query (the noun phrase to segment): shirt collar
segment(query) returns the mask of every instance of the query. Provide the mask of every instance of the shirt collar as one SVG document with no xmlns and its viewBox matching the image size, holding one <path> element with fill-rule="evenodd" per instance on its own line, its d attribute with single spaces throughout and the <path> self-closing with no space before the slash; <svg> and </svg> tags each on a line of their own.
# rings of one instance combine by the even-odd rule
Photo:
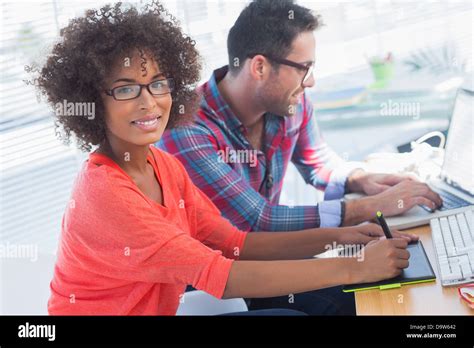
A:
<svg viewBox="0 0 474 348">
<path fill-rule="evenodd" d="M 225 76 L 228 72 L 228 64 L 218 69 L 214 70 L 210 78 L 207 83 L 203 85 L 203 98 L 201 106 L 209 111 L 208 113 L 223 121 L 227 128 L 231 130 L 242 129 L 244 128 L 244 126 L 232 110 L 221 94 L 217 85 Z M 280 124 L 284 122 L 285 117 L 274 115 L 270 113 L 266 113 L 264 116 L 267 122 L 276 122 Z"/>
<path fill-rule="evenodd" d="M 232 110 L 221 94 L 218 88 L 218 83 L 224 78 L 228 71 L 228 67 L 227 65 L 215 70 L 214 70 L 212 75 L 208 82 L 204 86 L 203 107 L 210 109 L 212 115 L 223 121 L 227 128 L 231 130 L 239 129 L 244 126 Z"/>
</svg>

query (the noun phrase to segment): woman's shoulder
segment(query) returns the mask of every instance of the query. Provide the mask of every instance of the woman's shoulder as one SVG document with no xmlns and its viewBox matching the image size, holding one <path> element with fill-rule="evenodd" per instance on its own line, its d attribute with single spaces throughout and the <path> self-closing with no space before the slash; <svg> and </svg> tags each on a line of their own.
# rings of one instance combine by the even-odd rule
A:
<svg viewBox="0 0 474 348">
<path fill-rule="evenodd" d="M 180 161 L 173 155 L 158 148 L 153 145 L 150 148 L 156 159 L 159 163 L 157 165 L 168 169 L 173 176 L 177 174 L 181 175 L 185 175 L 186 171 L 184 167 Z"/>
<path fill-rule="evenodd" d="M 106 156 L 99 153 L 91 153 L 88 158 L 84 163 L 76 179 L 74 186 L 74 191 L 78 191 L 85 195 L 90 199 L 93 197 L 101 197 L 102 200 L 107 199 L 116 194 L 116 189 L 122 187 L 132 188 L 129 178 L 121 168 L 111 159 Z"/>
<path fill-rule="evenodd" d="M 188 189 L 192 183 L 192 182 L 185 168 L 181 162 L 173 155 L 153 146 L 151 148 L 155 158 L 157 162 L 158 169 L 162 175 L 170 185 L 178 189 L 181 195 L 183 196 L 187 195 Z"/>
</svg>

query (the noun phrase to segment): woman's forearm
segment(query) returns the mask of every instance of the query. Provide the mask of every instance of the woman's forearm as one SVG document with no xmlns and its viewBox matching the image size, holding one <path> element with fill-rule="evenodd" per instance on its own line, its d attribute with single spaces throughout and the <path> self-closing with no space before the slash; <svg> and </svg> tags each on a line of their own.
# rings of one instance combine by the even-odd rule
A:
<svg viewBox="0 0 474 348">
<path fill-rule="evenodd" d="M 397 277 L 409 264 L 410 253 L 407 249 L 408 241 L 402 238 L 392 238 L 390 239 L 382 239 L 370 242 L 354 257 L 325 258 L 321 259 L 270 261 L 233 261 L 224 293 L 224 298 L 241 297 L 271 297 L 303 292 L 345 284 L 364 283 Z"/>
<path fill-rule="evenodd" d="M 340 285 L 353 283 L 357 281 L 353 274 L 357 274 L 357 260 L 354 258 L 329 258 L 327 259 L 319 259 L 284 261 L 235 261 L 232 266 L 224 294 L 223 298 L 245 297 L 250 298 L 271 297 L 280 296 L 308 291 Z"/>
<path fill-rule="evenodd" d="M 283 232 L 251 232 L 247 235 L 245 243 L 240 255 L 240 260 L 286 260 L 308 258 L 328 250 L 327 246 L 331 246 L 334 242 L 338 242 L 340 234 L 343 233 L 342 228 L 319 228 L 317 229 L 310 229 L 301 231 Z"/>
</svg>

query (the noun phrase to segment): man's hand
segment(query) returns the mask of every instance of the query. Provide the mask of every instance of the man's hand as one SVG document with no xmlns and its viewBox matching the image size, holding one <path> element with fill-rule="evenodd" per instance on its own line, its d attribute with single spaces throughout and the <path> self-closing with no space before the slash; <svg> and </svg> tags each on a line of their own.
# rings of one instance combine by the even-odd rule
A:
<svg viewBox="0 0 474 348">
<path fill-rule="evenodd" d="M 423 183 L 411 180 L 406 180 L 376 195 L 364 198 L 364 199 L 369 200 L 369 204 L 374 212 L 379 210 L 382 211 L 385 216 L 393 216 L 401 214 L 409 210 L 417 205 L 424 205 L 434 210 L 442 205 L 442 200 L 440 196 L 429 188 L 429 186 Z"/>
<path fill-rule="evenodd" d="M 366 244 L 373 240 L 377 240 L 385 236 L 384 235 L 382 228 L 378 225 L 374 223 L 365 223 L 357 226 L 347 227 L 340 228 L 340 231 L 338 239 L 338 243 L 346 245 L 353 244 Z M 398 238 L 405 239 L 408 243 L 416 241 L 420 238 L 417 235 L 405 233 L 402 233 L 396 230 L 391 230 L 393 238 Z"/>
<path fill-rule="evenodd" d="M 354 200 L 350 200 L 346 201 L 344 218 L 343 219 L 343 226 L 350 226 L 358 224 L 365 221 L 373 220 L 376 211 L 381 210 L 385 216 L 393 216 L 401 214 L 409 210 L 417 205 L 424 205 L 434 210 L 442 205 L 442 200 L 440 196 L 429 188 L 426 184 L 413 180 L 405 180 L 389 188 L 378 194 Z"/>
<path fill-rule="evenodd" d="M 367 195 L 376 195 L 405 180 L 409 180 L 418 181 L 414 175 L 406 174 L 388 174 L 368 173 L 360 169 L 355 169 L 348 178 L 348 188 L 350 192 L 356 192 L 363 193 Z"/>
</svg>

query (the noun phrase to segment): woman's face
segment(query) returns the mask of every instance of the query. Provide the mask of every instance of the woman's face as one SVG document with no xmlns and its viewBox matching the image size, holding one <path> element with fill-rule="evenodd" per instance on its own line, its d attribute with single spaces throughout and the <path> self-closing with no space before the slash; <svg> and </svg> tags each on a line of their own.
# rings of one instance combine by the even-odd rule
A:
<svg viewBox="0 0 474 348">
<path fill-rule="evenodd" d="M 115 98 L 104 93 L 102 97 L 105 109 L 105 118 L 108 141 L 112 136 L 114 140 L 140 146 L 152 144 L 160 139 L 166 127 L 169 118 L 172 101 L 171 94 L 166 92 L 166 79 L 172 76 L 165 76 L 160 70 L 156 62 L 148 55 L 142 55 L 146 62 L 142 58 L 137 49 L 131 57 L 127 57 L 118 63 L 106 82 L 106 90 L 114 90 Z M 143 87 L 138 97 L 130 99 L 136 95 L 137 87 L 132 85 L 147 85 L 153 82 L 150 88 L 155 93 L 166 93 L 161 95 L 152 95 L 147 88 Z"/>
</svg>

